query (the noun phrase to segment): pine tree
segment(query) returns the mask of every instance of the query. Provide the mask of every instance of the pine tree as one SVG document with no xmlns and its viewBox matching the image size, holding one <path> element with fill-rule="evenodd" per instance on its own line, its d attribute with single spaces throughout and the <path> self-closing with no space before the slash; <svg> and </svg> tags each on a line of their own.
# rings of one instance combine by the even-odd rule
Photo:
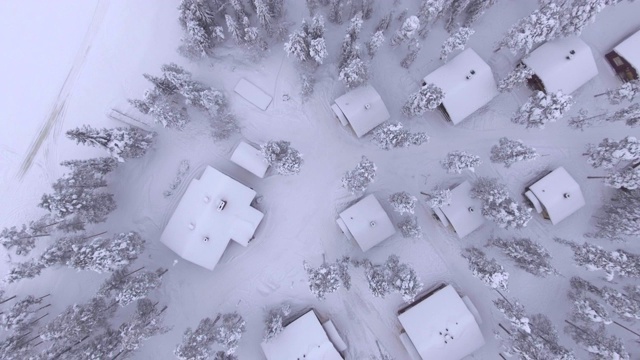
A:
<svg viewBox="0 0 640 360">
<path fill-rule="evenodd" d="M 455 27 L 460 25 L 457 20 L 465 11 L 471 0 L 451 0 L 449 6 L 447 7 L 448 17 L 447 22 L 446 20 L 445 28 L 448 33 L 452 33 Z"/>
<path fill-rule="evenodd" d="M 376 26 L 374 32 L 378 32 L 380 31 L 383 33 L 387 31 L 392 21 L 393 17 L 393 11 L 390 11 L 387 15 L 380 19 L 380 20 Z"/>
<path fill-rule="evenodd" d="M 72 222 L 93 223 L 105 222 L 108 214 L 115 210 L 116 205 L 112 194 L 94 191 L 94 189 L 74 186 L 64 181 L 59 181 L 53 184 L 54 193 L 50 194 L 44 194 L 38 206 L 50 212 L 54 219 L 69 219 L 73 218 Z"/>
<path fill-rule="evenodd" d="M 227 30 L 230 34 L 233 39 L 236 43 L 237 44 L 242 44 L 244 41 L 244 34 L 242 30 L 243 30 L 232 16 L 225 14 L 225 21 L 227 26 Z"/>
<path fill-rule="evenodd" d="M 413 63 L 416 59 L 421 49 L 420 43 L 415 39 L 411 39 L 409 43 L 408 48 L 409 52 L 407 54 L 401 61 L 401 66 L 406 69 L 408 69 Z"/>
<path fill-rule="evenodd" d="M 619 171 L 615 171 L 610 173 L 605 177 L 604 181 L 604 185 L 618 189 L 623 188 L 629 190 L 634 190 L 640 188 L 640 166 L 634 168 L 630 166 Z"/>
<path fill-rule="evenodd" d="M 490 160 L 495 163 L 503 163 L 508 168 L 514 163 L 522 161 L 527 161 L 536 159 L 539 155 L 534 148 L 527 146 L 520 140 L 512 140 L 505 137 L 499 138 L 499 145 L 494 145 L 491 149 L 491 155 Z"/>
<path fill-rule="evenodd" d="M 375 179 L 377 166 L 366 157 L 362 155 L 361 161 L 359 162 L 354 170 L 347 171 L 341 180 L 343 187 L 353 194 L 363 193 L 366 189 Z"/>
<path fill-rule="evenodd" d="M 40 319 L 36 318 L 37 311 L 39 311 L 51 305 L 40 306 L 42 300 L 45 296 L 39 298 L 29 295 L 18 301 L 8 310 L 5 309 L 0 315 L 0 328 L 4 330 L 13 330 L 17 333 L 27 333 L 32 325 Z"/>
<path fill-rule="evenodd" d="M 329 21 L 335 24 L 342 24 L 343 22 L 342 14 L 343 12 L 343 0 L 329 0 L 329 15 L 328 17 Z"/>
<path fill-rule="evenodd" d="M 611 116 L 605 119 L 610 122 L 624 121 L 626 125 L 631 127 L 635 127 L 640 125 L 640 103 L 635 103 L 623 109 L 617 111 Z"/>
<path fill-rule="evenodd" d="M 544 277 L 548 275 L 554 275 L 558 274 L 550 262 L 551 258 L 550 254 L 542 245 L 527 238 L 513 238 L 509 239 L 499 238 L 491 238 L 488 243 L 489 246 L 494 246 L 500 248 L 504 254 L 513 260 L 517 266 L 527 272 L 540 277 Z"/>
<path fill-rule="evenodd" d="M 574 259 L 577 265 L 581 266 L 590 271 L 602 270 L 606 272 L 606 280 L 612 281 L 616 273 L 620 276 L 625 277 L 631 277 L 635 278 L 640 277 L 640 255 L 630 253 L 620 249 L 613 251 L 608 251 L 599 246 L 594 245 L 587 242 L 581 244 L 571 241 L 558 238 L 554 238 L 555 241 L 570 247 L 574 254 Z"/>
<path fill-rule="evenodd" d="M 313 94 L 316 81 L 314 76 L 310 74 L 305 73 L 301 73 L 300 75 L 301 85 L 300 95 L 302 96 L 303 100 L 307 99 Z"/>
<path fill-rule="evenodd" d="M 425 32 L 420 34 L 425 38 L 427 34 L 426 31 L 430 25 L 442 16 L 443 12 L 450 2 L 449 0 L 422 0 L 419 10 L 417 15 L 420 21 L 422 26 L 420 30 L 422 32 L 425 28 Z"/>
<path fill-rule="evenodd" d="M 305 62 L 308 60 L 314 60 L 318 65 L 323 63 L 324 59 L 328 56 L 324 35 L 324 21 L 322 16 L 314 16 L 309 24 L 303 19 L 301 29 L 295 31 L 289 35 L 289 41 L 284 44 L 284 49 L 288 56 L 292 55 L 301 62 Z"/>
<path fill-rule="evenodd" d="M 471 191 L 471 196 L 482 200 L 483 204 L 482 214 L 487 219 L 496 223 L 499 227 L 507 229 L 514 228 L 519 229 L 525 227 L 532 218 L 531 213 L 532 209 L 521 204 L 511 198 L 505 185 L 498 183 L 495 179 L 485 178 L 479 178 L 474 185 Z"/>
<path fill-rule="evenodd" d="M 409 16 L 403 23 L 400 29 L 399 28 L 391 39 L 390 43 L 392 46 L 396 46 L 413 37 L 420 27 L 420 21 L 417 16 Z"/>
<path fill-rule="evenodd" d="M 538 90 L 514 115 L 511 120 L 513 123 L 525 125 L 528 128 L 534 128 L 543 129 L 547 123 L 554 122 L 563 116 L 571 107 L 573 103 L 572 96 L 563 94 L 561 91 L 554 93 L 546 94 Z"/>
<path fill-rule="evenodd" d="M 384 34 L 382 30 L 381 30 L 374 33 L 366 44 L 367 51 L 371 59 L 372 58 L 376 55 L 376 54 L 381 45 L 384 43 L 385 39 Z"/>
<path fill-rule="evenodd" d="M 374 9 L 373 10 L 374 0 L 362 0 L 361 8 L 362 16 L 364 20 L 369 20 L 371 17 L 373 13 Z"/>
<path fill-rule="evenodd" d="M 498 90 L 501 92 L 506 92 L 510 90 L 527 82 L 534 74 L 533 70 L 527 67 L 524 63 L 521 63 L 516 66 L 516 68 L 512 71 L 503 79 L 499 81 L 498 86 Z"/>
<path fill-rule="evenodd" d="M 276 141 L 272 140 L 261 146 L 261 152 L 268 164 L 274 167 L 279 174 L 284 175 L 290 175 L 299 174 L 303 161 L 302 157 L 298 150 L 295 149 L 290 146 L 290 142 L 282 140 Z"/>
<path fill-rule="evenodd" d="M 587 293 L 582 291 L 575 291 L 572 289 L 568 294 L 569 299 L 572 301 L 572 310 L 571 317 L 574 321 L 578 320 L 588 322 L 602 323 L 606 325 L 611 324 L 613 320 L 610 318 L 609 314 L 602 304 L 591 297 L 587 296 Z"/>
<path fill-rule="evenodd" d="M 156 133 L 142 130 L 138 128 L 130 127 L 121 127 L 110 129 L 103 128 L 101 129 L 94 128 L 88 125 L 87 125 L 67 131 L 67 137 L 76 141 L 76 143 L 84 145 L 101 147 L 108 151 L 112 157 L 122 162 L 126 159 L 142 157 L 153 144 Z"/>
<path fill-rule="evenodd" d="M 112 274 L 101 286 L 98 294 L 102 296 L 114 297 L 115 301 L 121 306 L 125 306 L 135 301 L 145 298 L 149 292 L 160 287 L 162 281 L 162 277 L 167 270 L 160 268 L 155 271 L 131 272 L 126 266 L 113 272 Z"/>
<path fill-rule="evenodd" d="M 316 13 L 319 6 L 318 0 L 306 0 L 306 4 L 309 11 L 309 16 L 314 16 Z"/>
<path fill-rule="evenodd" d="M 590 353 L 593 359 L 605 360 L 606 359 L 629 360 L 630 356 L 626 350 L 621 339 L 615 336 L 607 336 L 604 323 L 594 327 L 590 325 L 585 324 L 579 327 L 575 325 L 571 324 L 565 327 L 565 330 L 573 339 L 577 343 Z"/>
<path fill-rule="evenodd" d="M 181 130 L 190 120 L 186 110 L 186 107 L 177 105 L 166 96 L 156 89 L 149 89 L 144 92 L 143 100 L 130 100 L 128 101 L 142 113 L 151 115 L 155 122 L 162 124 L 165 127 Z"/>
<path fill-rule="evenodd" d="M 13 226 L 9 228 L 4 228 L 0 233 L 0 243 L 8 250 L 13 249 L 16 254 L 23 256 L 28 255 L 30 251 L 34 249 L 38 238 L 50 236 L 55 229 L 50 227 L 62 224 L 58 221 L 53 221 L 50 217 L 46 215 L 35 221 L 31 221 L 27 224 L 23 224 L 19 227 Z"/>
<path fill-rule="evenodd" d="M 595 237 L 614 240 L 626 237 L 631 237 L 640 235 L 640 224 L 637 219 L 640 218 L 640 189 L 625 191 L 617 191 L 614 195 L 610 203 L 604 205 L 601 211 L 601 215 L 597 217 Z"/>
<path fill-rule="evenodd" d="M 407 101 L 403 106 L 402 110 L 403 114 L 410 117 L 419 116 L 430 110 L 434 110 L 441 105 L 445 95 L 442 89 L 433 84 L 428 84 L 420 88 L 419 92 L 412 93 Z"/>
<path fill-rule="evenodd" d="M 604 9 L 610 0 L 573 0 L 571 3 L 569 8 L 565 10 L 562 20 L 562 27 L 561 31 L 564 36 L 576 36 L 580 35 L 585 27 L 589 24 L 595 21 L 596 15 Z"/>
<path fill-rule="evenodd" d="M 509 320 L 511 326 L 528 334 L 531 334 L 531 330 L 529 318 L 526 315 L 524 306 L 515 300 L 509 301 L 503 298 L 500 298 L 493 301 L 494 305 L 502 312 L 506 319 Z"/>
<path fill-rule="evenodd" d="M 238 313 L 234 313 L 218 314 L 214 320 L 207 318 L 201 320 L 195 331 L 188 327 L 184 334 L 182 343 L 178 345 L 174 353 L 180 360 L 206 360 L 211 358 L 210 348 L 215 342 L 221 345 L 227 349 L 223 353 L 224 357 L 216 352 L 216 358 L 225 359 L 232 359 L 229 357 L 234 353 L 243 334 L 246 330 L 245 321 Z"/>
<path fill-rule="evenodd" d="M 397 223 L 398 228 L 400 229 L 401 233 L 404 238 L 422 238 L 423 234 L 422 228 L 419 224 L 416 216 L 405 216 L 404 219 Z"/>
<path fill-rule="evenodd" d="M 503 267 L 494 259 L 488 259 L 483 251 L 475 247 L 470 247 L 463 250 L 462 255 L 469 263 L 469 269 L 472 271 L 473 275 L 482 281 L 488 286 L 495 289 L 507 290 L 508 284 L 509 273 L 505 271 Z"/>
<path fill-rule="evenodd" d="M 303 265 L 308 276 L 309 288 L 312 294 L 321 300 L 325 299 L 327 294 L 335 292 L 340 288 L 341 284 L 339 273 L 339 266 L 335 263 L 330 263 L 324 262 L 317 268 L 311 268 L 305 261 Z"/>
<path fill-rule="evenodd" d="M 269 341 L 273 339 L 284 329 L 283 324 L 284 318 L 291 314 L 291 308 L 289 304 L 283 304 L 279 306 L 270 310 L 269 311 L 265 319 L 265 333 L 263 337 L 263 341 Z"/>
<path fill-rule="evenodd" d="M 265 0 L 252 0 L 256 10 L 256 16 L 260 24 L 265 31 L 271 32 L 271 27 L 272 15 L 268 6 Z"/>
<path fill-rule="evenodd" d="M 396 192 L 389 196 L 388 200 L 391 205 L 395 211 L 401 214 L 401 215 L 405 213 L 414 214 L 415 208 L 417 202 L 417 198 L 405 191 L 400 192 Z"/>
<path fill-rule="evenodd" d="M 344 67 L 339 73 L 338 79 L 343 81 L 343 82 L 347 88 L 355 88 L 365 84 L 369 77 L 368 68 L 367 64 L 362 60 L 360 59 L 359 55 L 348 60 Z"/>
<path fill-rule="evenodd" d="M 610 104 L 615 105 L 622 103 L 625 100 L 632 102 L 636 96 L 640 93 L 640 79 L 636 79 L 628 82 L 623 83 L 620 87 L 612 90 L 608 90 L 603 94 L 599 94 L 595 96 L 606 95 Z"/>
<path fill-rule="evenodd" d="M 380 125 L 373 130 L 373 140 L 381 149 L 388 150 L 396 148 L 405 148 L 413 145 L 418 146 L 428 142 L 429 138 L 427 134 L 423 132 L 412 133 L 403 129 L 403 124 L 399 122 L 397 123 L 384 123 Z"/>
<path fill-rule="evenodd" d="M 467 19 L 463 22 L 465 27 L 469 27 L 477 21 L 488 9 L 496 4 L 498 0 L 471 0 L 466 10 Z"/>
<path fill-rule="evenodd" d="M 562 8 L 552 1 L 548 1 L 528 16 L 521 19 L 509 29 L 503 40 L 499 44 L 499 49 L 505 47 L 509 48 L 513 54 L 517 54 L 521 52 L 525 54 L 529 53 L 536 44 L 551 40 L 560 35 L 561 31 L 561 18 L 563 13 Z"/>
<path fill-rule="evenodd" d="M 200 58 L 210 55 L 215 43 L 224 39 L 224 35 L 221 27 L 217 26 L 214 21 L 214 15 L 217 9 L 213 8 L 213 3 L 208 1 L 198 0 L 182 0 L 178 8 L 179 12 L 179 21 L 185 33 L 182 39 L 182 45 L 179 51 L 184 55 L 191 58 Z"/>
<path fill-rule="evenodd" d="M 449 173 L 453 173 L 460 174 L 463 170 L 467 169 L 472 172 L 474 172 L 476 167 L 480 165 L 481 163 L 480 157 L 463 151 L 454 151 L 449 153 L 448 153 L 446 158 L 440 161 L 443 168 Z"/>
<path fill-rule="evenodd" d="M 166 308 L 157 309 L 157 304 L 149 299 L 146 298 L 138 300 L 135 313 L 130 320 L 124 323 L 119 327 L 120 345 L 120 350 L 122 354 L 129 354 L 137 350 L 143 341 L 153 336 L 168 332 L 169 328 L 163 326 L 161 317 Z"/>
<path fill-rule="evenodd" d="M 446 39 L 442 46 L 440 60 L 446 62 L 450 53 L 457 49 L 464 50 L 469 39 L 475 32 L 473 29 L 465 27 L 460 27 L 457 31 L 453 33 L 450 37 Z"/>
<path fill-rule="evenodd" d="M 388 294 L 392 292 L 396 292 L 402 295 L 404 301 L 408 303 L 412 302 L 417 294 L 420 292 L 423 286 L 414 269 L 407 264 L 399 262 L 399 258 L 395 255 L 390 255 L 385 263 L 377 265 L 372 264 L 368 259 L 363 262 L 365 271 L 365 275 L 369 284 L 369 288 L 374 296 L 383 298 Z"/>
<path fill-rule="evenodd" d="M 587 162 L 595 168 L 602 167 L 606 169 L 610 169 L 616 166 L 622 161 L 632 161 L 640 159 L 640 142 L 634 137 L 628 136 L 618 141 L 612 140 L 608 138 L 603 139 L 603 141 L 596 146 L 589 144 L 587 151 L 584 155 L 588 156 Z"/>
<path fill-rule="evenodd" d="M 4 360 L 20 360 L 29 359 L 33 357 L 33 345 L 29 342 L 24 340 L 24 334 L 11 334 L 6 337 L 0 344 L 0 358 Z"/>
<path fill-rule="evenodd" d="M 11 269 L 9 273 L 5 276 L 4 281 L 10 284 L 26 278 L 34 278 L 41 274 L 42 270 L 46 267 L 39 261 L 33 259 L 28 261 L 19 263 L 15 267 Z"/>
</svg>

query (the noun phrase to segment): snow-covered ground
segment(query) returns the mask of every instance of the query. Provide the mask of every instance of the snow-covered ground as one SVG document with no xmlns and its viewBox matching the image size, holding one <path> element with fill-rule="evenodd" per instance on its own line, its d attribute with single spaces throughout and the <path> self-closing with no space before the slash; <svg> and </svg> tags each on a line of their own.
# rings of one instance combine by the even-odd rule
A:
<svg viewBox="0 0 640 360">
<path fill-rule="evenodd" d="M 439 22 L 422 45 L 422 51 L 409 71 L 399 66 L 405 50 L 396 51 L 385 44 L 372 62 L 370 83 L 379 91 L 391 114 L 414 131 L 427 131 L 431 142 L 418 147 L 388 151 L 380 150 L 366 138 L 359 139 L 335 119 L 330 108 L 331 101 L 345 92 L 334 67 L 346 26 L 327 25 L 329 62 L 319 68 L 314 96 L 304 103 L 300 100 L 298 72 L 293 61 L 285 56 L 281 43 L 274 43 L 264 58 L 254 63 L 228 41 L 215 57 L 196 65 L 176 53 L 182 31 L 177 22 L 176 2 L 163 0 L 118 1 L 96 0 L 75 1 L 0 2 L 0 45 L 5 51 L 0 89 L 0 199 L 0 227 L 20 224 L 45 212 L 34 205 L 64 170 L 57 165 L 63 160 L 104 155 L 99 149 L 78 146 L 64 136 L 64 131 L 82 124 L 110 127 L 123 125 L 107 116 L 113 108 L 148 122 L 125 99 L 140 97 L 148 84 L 141 73 L 159 74 L 161 64 L 175 62 L 193 72 L 196 79 L 224 91 L 242 125 L 242 135 L 214 144 L 206 122 L 194 120 L 182 131 L 160 129 L 155 149 L 141 159 L 128 161 L 110 176 L 110 190 L 115 194 L 118 208 L 97 231 L 139 231 L 147 240 L 147 250 L 137 263 L 152 268 L 169 267 L 163 286 L 151 296 L 168 305 L 165 322 L 172 327 L 168 333 L 151 338 L 134 357 L 141 359 L 169 359 L 186 328 L 196 326 L 201 319 L 222 312 L 238 311 L 248 324 L 237 353 L 240 359 L 263 359 L 260 348 L 265 310 L 286 301 L 296 310 L 311 307 L 334 322 L 348 344 L 347 359 L 365 359 L 377 354 L 376 339 L 396 360 L 408 357 L 398 338 L 400 327 L 396 313 L 404 303 L 397 293 L 382 299 L 371 296 L 362 270 L 355 270 L 352 290 L 342 289 L 319 302 L 309 291 L 302 263 L 307 260 L 312 266 L 346 255 L 382 263 L 391 253 L 413 266 L 427 288 L 441 282 L 452 283 L 475 302 L 485 322 L 480 326 L 488 343 L 472 358 L 495 359 L 500 349 L 492 334 L 503 317 L 491 303 L 498 295 L 472 276 L 459 250 L 470 245 L 482 247 L 490 236 L 523 236 L 537 240 L 550 250 L 561 277 L 537 278 L 502 261 L 511 275 L 509 295 L 519 299 L 530 313 L 545 313 L 560 330 L 570 308 L 566 298 L 569 277 L 577 274 L 589 280 L 602 275 L 573 267 L 569 249 L 552 241 L 555 236 L 576 240 L 592 228 L 592 217 L 612 192 L 598 180 L 587 180 L 586 176 L 601 174 L 589 166 L 582 155 L 587 144 L 600 142 L 605 136 L 617 139 L 639 132 L 618 123 L 576 131 L 566 126 L 566 118 L 539 131 L 511 123 L 508 118 L 531 94 L 526 88 L 498 96 L 485 108 L 454 128 L 435 112 L 413 119 L 403 119 L 400 110 L 409 93 L 417 90 L 423 76 L 441 65 L 438 52 L 447 35 Z M 357 199 L 341 187 L 340 179 L 364 154 L 378 166 L 378 177 L 368 191 L 383 200 L 391 193 L 404 190 L 416 195 L 440 185 L 450 185 L 479 176 L 500 177 L 519 201 L 524 188 L 546 171 L 563 165 L 581 184 L 588 205 L 555 227 L 535 214 L 527 229 L 505 232 L 490 223 L 462 240 L 434 220 L 424 200 L 416 212 L 426 236 L 421 240 L 403 239 L 399 233 L 364 254 L 356 244 L 347 240 L 334 222 L 338 214 Z M 254 188 L 259 193 L 258 209 L 266 214 L 253 242 L 246 248 L 232 242 L 213 273 L 180 259 L 157 240 L 191 178 L 199 177 L 208 164 Z M 592 48 L 600 74 L 575 93 L 571 115 L 584 108 L 596 115 L 609 106 L 605 99 L 592 96 L 619 84 L 603 55 L 639 25 L 640 3 L 623 3 L 599 13 L 597 21 L 585 30 L 582 37 Z M 287 177 L 275 175 L 260 179 L 228 161 L 234 146 L 242 138 L 259 144 L 275 138 L 289 141 L 306 159 L 299 175 Z M 536 9 L 537 1 L 503 0 L 478 21 L 469 44 L 502 77 L 517 61 L 506 51 L 494 53 L 495 44 L 514 21 Z M 106 275 L 68 270 L 46 270 L 42 276 L 10 287 L 10 293 L 52 294 L 52 316 L 73 302 L 82 302 L 93 295 Z M 518 163 L 507 169 L 489 162 L 490 148 L 503 136 L 521 140 L 545 155 L 532 162 Z M 448 175 L 438 162 L 452 150 L 464 150 L 482 157 L 483 163 L 474 174 Z M 274 98 L 270 106 L 263 112 L 232 91 L 240 79 L 245 77 Z M 364 23 L 361 39 L 367 40 L 380 17 L 393 7 L 390 1 L 377 1 L 372 19 Z M 163 197 L 183 160 L 190 161 L 190 171 L 172 196 Z M 303 1 L 288 1 L 287 18 L 297 23 L 308 14 Z M 608 330 L 622 337 L 633 359 L 640 349 L 629 334 L 609 325 Z M 406 7 L 415 12 L 419 2 L 403 0 L 395 13 Z M 639 253 L 640 243 L 625 243 L 625 249 Z M 561 333 L 563 345 L 578 348 L 569 337 Z M 601 241 L 597 243 L 611 250 L 620 245 Z M 497 251 L 489 250 L 491 257 L 503 259 Z M 12 265 L 0 264 L 3 274 Z M 391 32 L 400 25 L 394 20 Z"/>
</svg>

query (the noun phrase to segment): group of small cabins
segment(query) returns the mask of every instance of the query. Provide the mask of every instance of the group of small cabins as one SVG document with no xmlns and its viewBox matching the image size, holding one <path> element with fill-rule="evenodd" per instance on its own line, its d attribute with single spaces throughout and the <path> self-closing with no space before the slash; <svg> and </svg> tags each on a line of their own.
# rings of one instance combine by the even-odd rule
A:
<svg viewBox="0 0 640 360">
<path fill-rule="evenodd" d="M 246 247 L 252 239 L 264 215 L 252 205 L 256 195 L 255 191 L 209 165 L 200 177 L 191 181 L 159 239 L 173 251 L 186 260 L 210 270 L 214 269 L 231 240 Z M 478 325 L 483 322 L 471 299 L 450 285 L 441 284 L 417 298 L 414 302 L 398 310 L 398 320 L 402 328 L 399 338 L 411 359 L 459 360 L 479 349 L 485 341 Z M 498 93 L 492 70 L 472 49 L 468 49 L 425 77 L 423 85 L 430 82 L 441 88 L 445 95 L 439 110 L 448 121 L 457 124 L 491 101 Z M 285 319 L 284 328 L 275 338 L 260 344 L 267 360 L 342 360 L 347 345 L 332 322 L 311 308 Z M 535 73 L 528 83 L 532 88 L 544 91 L 571 93 L 598 74 L 590 47 L 578 38 L 572 37 L 545 43 L 521 61 Z M 555 225 L 586 205 L 579 185 L 563 167 L 558 167 L 530 184 L 523 194 L 537 212 Z M 365 252 L 394 235 L 396 230 L 388 214 L 374 194 L 369 194 L 339 213 L 336 223 L 345 236 Z M 335 100 L 331 108 L 342 125 L 350 125 L 357 136 L 361 137 L 391 117 L 382 99 L 372 86 L 363 86 L 349 92 Z M 465 181 L 451 188 L 450 202 L 434 210 L 434 214 L 446 227 L 450 226 L 461 239 L 485 224 L 481 201 L 471 196 L 471 183 Z M 640 31 L 614 48 L 606 57 L 622 81 L 637 79 L 640 67 Z M 245 142 L 240 142 L 231 156 L 230 161 L 262 179 L 269 167 L 257 148 Z M 258 107 L 265 110 L 272 98 L 260 92 L 254 85 L 243 80 L 235 89 L 242 97 L 254 99 L 258 92 Z"/>
</svg>

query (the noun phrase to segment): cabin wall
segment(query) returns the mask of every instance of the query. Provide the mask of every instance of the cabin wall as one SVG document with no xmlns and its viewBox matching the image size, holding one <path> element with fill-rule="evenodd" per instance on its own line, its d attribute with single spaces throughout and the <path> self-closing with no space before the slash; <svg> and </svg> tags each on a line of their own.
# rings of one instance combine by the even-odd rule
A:
<svg viewBox="0 0 640 360">
<path fill-rule="evenodd" d="M 611 51 L 605 55 L 605 57 L 616 73 L 616 74 L 623 82 L 627 82 L 638 79 L 638 73 L 636 69 L 628 62 L 621 56 L 614 51 Z"/>
</svg>

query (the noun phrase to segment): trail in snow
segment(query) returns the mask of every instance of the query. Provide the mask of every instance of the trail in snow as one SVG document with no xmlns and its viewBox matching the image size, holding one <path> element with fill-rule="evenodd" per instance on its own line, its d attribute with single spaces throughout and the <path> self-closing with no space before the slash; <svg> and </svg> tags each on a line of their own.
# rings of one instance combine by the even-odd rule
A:
<svg viewBox="0 0 640 360">
<path fill-rule="evenodd" d="M 85 35 L 82 43 L 75 57 L 71 67 L 63 83 L 46 120 L 40 130 L 32 141 L 23 160 L 17 175 L 18 180 L 21 180 L 31 167 L 36 156 L 45 142 L 49 137 L 53 128 L 53 147 L 48 146 L 46 156 L 50 157 L 49 147 L 55 150 L 55 142 L 62 129 L 64 122 L 68 100 L 72 93 L 74 85 L 80 73 L 95 36 L 98 32 L 108 8 L 108 2 L 103 0 L 97 3 L 90 25 Z"/>
</svg>

